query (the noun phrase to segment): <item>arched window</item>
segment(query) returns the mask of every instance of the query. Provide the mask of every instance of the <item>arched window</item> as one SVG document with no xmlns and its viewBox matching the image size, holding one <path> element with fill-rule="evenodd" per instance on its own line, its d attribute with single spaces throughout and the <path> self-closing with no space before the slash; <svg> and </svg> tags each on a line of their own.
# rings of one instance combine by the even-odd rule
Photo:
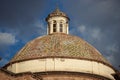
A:
<svg viewBox="0 0 120 80">
<path fill-rule="evenodd" d="M 54 22 L 53 20 L 53 32 L 56 32 L 57 31 L 56 26 L 57 25 L 55 20 Z"/>
<path fill-rule="evenodd" d="M 60 32 L 63 32 L 63 25 L 61 21 L 60 24 L 59 29 L 60 27 Z"/>
</svg>

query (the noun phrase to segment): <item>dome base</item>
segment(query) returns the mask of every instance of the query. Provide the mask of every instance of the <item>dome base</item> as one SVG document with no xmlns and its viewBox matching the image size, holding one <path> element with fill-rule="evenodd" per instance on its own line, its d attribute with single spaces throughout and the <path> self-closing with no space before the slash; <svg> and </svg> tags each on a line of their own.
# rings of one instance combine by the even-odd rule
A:
<svg viewBox="0 0 120 80">
<path fill-rule="evenodd" d="M 59 72 L 55 71 L 56 72 L 51 71 L 53 72 L 45 72 L 41 73 L 43 72 L 39 73 L 34 73 L 32 76 L 33 78 L 43 80 L 111 80 L 111 79 L 101 76 L 97 75 L 84 73 L 70 72 L 63 72 L 57 71 Z"/>
<path fill-rule="evenodd" d="M 62 58 L 46 58 L 42 59 L 37 59 L 25 61 L 14 63 L 8 66 L 7 69 L 7 70 L 17 74 L 20 73 L 30 72 L 34 73 L 43 72 L 58 71 L 62 72 L 61 71 L 65 72 L 63 71 L 72 72 L 76 72 L 85 73 L 98 75 L 103 76 L 108 78 L 113 79 L 113 77 L 114 76 L 110 75 L 115 73 L 114 70 L 110 67 L 104 64 L 94 61 L 84 60 L 78 59 Z"/>
</svg>

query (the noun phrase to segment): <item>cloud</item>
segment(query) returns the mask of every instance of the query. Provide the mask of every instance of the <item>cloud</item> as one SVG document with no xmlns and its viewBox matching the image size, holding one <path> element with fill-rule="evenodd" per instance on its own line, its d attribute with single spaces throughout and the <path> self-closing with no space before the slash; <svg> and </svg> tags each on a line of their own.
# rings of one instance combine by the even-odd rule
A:
<svg viewBox="0 0 120 80">
<path fill-rule="evenodd" d="M 47 32 L 47 24 L 46 26 L 42 20 L 39 20 L 35 22 L 34 25 L 37 29 L 38 27 L 37 32 L 40 36 L 41 35 L 45 35 Z"/>
<path fill-rule="evenodd" d="M 100 40 L 103 36 L 101 29 L 99 27 L 91 28 L 91 26 L 79 25 L 81 26 L 79 26 L 75 28 L 70 31 L 73 35 L 76 29 L 77 34 L 76 32 L 75 35 L 76 33 L 79 37 L 79 33 L 80 34 L 85 37 L 89 39 L 88 40 L 92 39 L 95 40 Z"/>
<path fill-rule="evenodd" d="M 100 28 L 95 28 L 93 29 L 92 29 L 90 33 L 91 33 L 91 37 L 95 39 L 100 40 L 102 36 L 102 31 L 101 33 Z"/>
<path fill-rule="evenodd" d="M 113 64 L 116 65 L 117 68 L 120 64 L 119 61 L 120 60 L 119 55 L 120 57 L 119 52 L 119 48 L 120 48 L 118 44 L 112 43 L 109 45 L 108 44 L 106 48 L 105 46 L 106 54 L 107 54 L 106 58 Z"/>
<path fill-rule="evenodd" d="M 108 53 L 113 52 L 118 52 L 119 50 L 119 48 L 117 44 L 112 43 L 112 46 L 111 44 L 105 48 L 107 49 L 106 50 L 110 52 Z"/>
<path fill-rule="evenodd" d="M 78 27 L 78 29 L 81 33 L 85 33 L 86 30 L 86 26 L 84 25 L 82 25 Z"/>
<path fill-rule="evenodd" d="M 14 37 L 16 36 L 10 33 L 1 33 L 0 31 L 0 57 L 3 57 L 3 55 L 7 55 L 9 53 L 6 53 L 9 47 L 16 44 L 17 43 L 17 39 Z"/>
<path fill-rule="evenodd" d="M 15 36 L 9 33 L 0 33 L 0 46 L 1 44 L 4 45 L 8 45 L 15 44 L 17 40 L 16 41 Z"/>
</svg>

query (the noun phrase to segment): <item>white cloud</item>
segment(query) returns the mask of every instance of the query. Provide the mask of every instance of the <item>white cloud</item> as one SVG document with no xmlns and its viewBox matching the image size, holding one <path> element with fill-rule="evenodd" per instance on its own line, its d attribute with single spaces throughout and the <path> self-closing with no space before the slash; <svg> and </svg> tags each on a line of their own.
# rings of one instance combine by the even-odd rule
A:
<svg viewBox="0 0 120 80">
<path fill-rule="evenodd" d="M 111 45 L 107 45 L 105 48 L 106 51 L 108 55 L 106 57 L 113 65 L 115 62 L 115 55 L 114 57 L 115 53 L 117 53 L 119 50 L 118 45 L 116 44 L 109 44 Z"/>
<path fill-rule="evenodd" d="M 47 30 L 47 25 L 46 25 L 41 21 L 43 20 L 39 20 L 35 22 L 34 25 L 34 26 L 38 28 L 37 31 L 38 34 L 43 35 L 48 32 L 47 31 L 46 28 Z"/>
<path fill-rule="evenodd" d="M 85 25 L 80 25 L 77 30 L 78 30 L 78 32 L 80 32 L 83 36 L 88 36 L 89 39 L 91 39 L 92 38 L 93 40 L 100 40 L 103 37 L 103 34 L 100 28 L 97 27 L 97 28 L 92 28 L 88 26 L 87 28 Z M 79 34 L 79 33 L 78 34 Z"/>
<path fill-rule="evenodd" d="M 86 26 L 84 25 L 80 25 L 82 26 L 78 27 L 80 32 L 83 33 L 85 32 L 86 28 Z"/>
<path fill-rule="evenodd" d="M 101 37 L 102 33 L 99 28 L 95 28 L 93 29 L 89 29 L 90 31 L 91 37 L 95 39 L 100 40 L 100 39 L 102 36 Z"/>
<path fill-rule="evenodd" d="M 42 28 L 44 28 L 44 25 L 42 21 L 38 20 L 39 21 L 36 21 L 34 25 L 37 27 Z"/>
<path fill-rule="evenodd" d="M 113 53 L 114 52 L 115 53 L 119 51 L 119 48 L 117 44 L 110 44 L 112 45 L 108 45 L 106 48 L 106 49 L 109 53 Z"/>
<path fill-rule="evenodd" d="M 15 36 L 9 33 L 0 33 L 0 44 L 11 45 L 9 44 L 14 44 L 16 41 Z"/>
</svg>

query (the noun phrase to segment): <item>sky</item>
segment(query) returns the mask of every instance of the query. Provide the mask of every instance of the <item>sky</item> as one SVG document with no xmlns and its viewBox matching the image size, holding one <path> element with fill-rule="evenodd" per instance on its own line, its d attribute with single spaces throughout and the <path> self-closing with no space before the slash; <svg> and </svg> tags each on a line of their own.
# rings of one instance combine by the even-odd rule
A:
<svg viewBox="0 0 120 80">
<path fill-rule="evenodd" d="M 120 0 L 0 0 L 0 56 L 2 59 L 0 62 L 1 67 L 8 63 L 11 58 L 28 42 L 40 36 L 48 34 L 47 33 L 47 24 L 45 20 L 45 19 L 48 15 L 50 13 L 56 8 L 56 4 L 58 6 L 60 10 L 64 12 L 68 15 L 70 19 L 69 26 L 69 30 L 70 34 L 81 37 L 82 38 L 88 42 L 101 52 L 102 55 L 108 59 L 108 60 L 115 68 L 120 69 L 118 66 L 120 65 L 120 35 Z"/>
</svg>

